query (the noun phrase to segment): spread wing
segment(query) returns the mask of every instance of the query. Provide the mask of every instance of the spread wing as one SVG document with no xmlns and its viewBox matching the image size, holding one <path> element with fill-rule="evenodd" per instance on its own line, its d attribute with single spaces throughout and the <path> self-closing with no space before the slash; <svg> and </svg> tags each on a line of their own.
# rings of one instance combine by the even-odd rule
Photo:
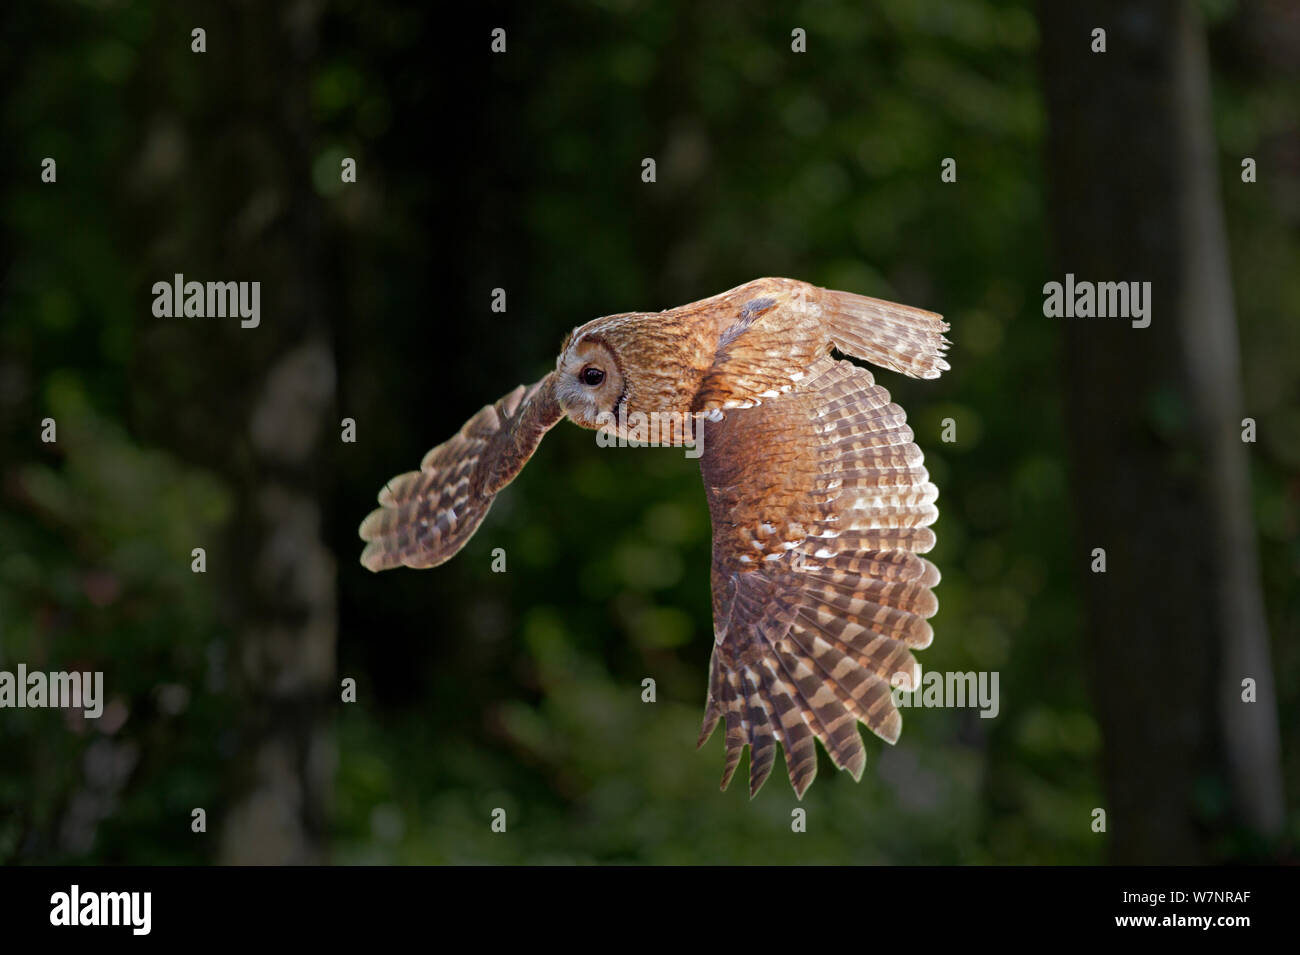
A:
<svg viewBox="0 0 1300 955">
<path fill-rule="evenodd" d="M 713 526 L 712 581 L 716 635 L 701 746 L 721 719 L 726 727 L 725 789 L 747 744 L 750 748 L 750 791 L 755 794 L 773 768 L 777 742 L 783 748 L 792 785 L 800 798 L 816 774 L 815 739 L 820 739 L 837 766 L 860 778 L 866 755 L 856 724 L 861 721 L 890 744 L 899 736 L 902 721 L 891 696 L 891 683 L 913 686 L 920 675 L 912 651 L 929 645 L 933 634 L 927 620 L 938 608 L 931 588 L 940 581 L 937 568 L 919 555 L 933 547 L 937 495 L 903 412 L 865 369 L 826 356 L 814 362 L 790 393 L 706 424 L 702 470 Z"/>
<path fill-rule="evenodd" d="M 949 367 L 944 356 L 949 343 L 943 334 L 949 327 L 938 314 L 866 296 L 823 288 L 787 278 L 762 278 L 682 309 L 708 318 L 717 342 L 712 365 L 701 381 L 691 411 L 707 411 L 748 408 L 791 391 L 808 374 L 810 365 L 833 348 L 885 368 L 918 378 L 936 378 Z"/>
<path fill-rule="evenodd" d="M 422 568 L 437 566 L 454 556 L 474 534 L 498 492 L 516 476 L 533 453 L 545 433 L 564 416 L 554 393 L 554 372 L 530 387 L 522 386 L 475 414 L 452 439 L 428 451 L 418 470 L 394 477 L 377 496 L 381 506 L 368 515 L 359 528 L 360 537 L 367 542 L 360 560 L 372 572 L 399 566 Z"/>
</svg>

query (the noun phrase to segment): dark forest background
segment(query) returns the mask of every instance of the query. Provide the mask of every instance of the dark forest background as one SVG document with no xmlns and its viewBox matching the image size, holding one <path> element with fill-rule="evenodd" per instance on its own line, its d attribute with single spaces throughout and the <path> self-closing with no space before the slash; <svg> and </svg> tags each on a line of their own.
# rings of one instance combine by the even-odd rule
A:
<svg viewBox="0 0 1300 955">
<path fill-rule="evenodd" d="M 755 4 L 621 1 L 494 4 L 453 16 L 444 6 L 351 0 L 6 3 L 0 17 L 3 89 L 0 278 L 0 669 L 103 669 L 109 702 L 97 723 L 56 711 L 0 710 L 0 862 L 609 862 L 1030 863 L 1296 861 L 1300 802 L 1300 9 L 1287 0 L 1042 3 L 960 0 Z M 456 561 L 434 571 L 368 574 L 355 531 L 385 479 L 410 468 L 482 405 L 547 372 L 566 331 L 600 314 L 677 306 L 763 275 L 790 276 L 939 311 L 952 323 L 952 370 L 935 383 L 877 375 L 908 411 L 940 494 L 938 613 L 924 669 L 999 671 L 1002 711 L 911 709 L 896 748 L 873 739 L 860 785 L 823 760 L 802 836 L 789 832 L 794 796 L 779 772 L 752 803 L 742 784 L 720 793 L 721 735 L 696 752 L 710 646 L 709 525 L 697 464 L 675 450 L 598 450 L 591 433 L 560 425 Z M 1042 285 L 1065 276 L 1154 282 L 1152 325 L 1044 318 Z M 190 279 L 262 282 L 262 323 L 153 317 L 151 286 L 180 272 Z M 1107 574 L 1090 573 L 1093 547 L 1107 548 Z M 1242 678 L 1257 680 L 1259 702 L 1240 702 Z M 340 182 L 342 158 L 356 158 L 357 183 Z M 490 52 L 492 28 L 506 29 L 507 53 Z M 41 182 L 42 158 L 57 159 L 57 183 Z M 642 158 L 657 159 L 657 183 L 641 182 Z M 658 703 L 640 702 L 645 677 L 657 680 Z M 202 546 L 208 572 L 191 573 L 191 549 Z M 792 29 L 807 31 L 807 53 L 791 52 Z M 190 52 L 193 28 L 205 29 L 207 53 Z M 507 573 L 490 572 L 495 547 L 508 553 Z M 489 829 L 495 808 L 507 810 L 507 834 Z M 493 288 L 506 289 L 506 313 L 490 311 Z M 40 441 L 44 418 L 57 421 L 57 443 Z"/>
</svg>

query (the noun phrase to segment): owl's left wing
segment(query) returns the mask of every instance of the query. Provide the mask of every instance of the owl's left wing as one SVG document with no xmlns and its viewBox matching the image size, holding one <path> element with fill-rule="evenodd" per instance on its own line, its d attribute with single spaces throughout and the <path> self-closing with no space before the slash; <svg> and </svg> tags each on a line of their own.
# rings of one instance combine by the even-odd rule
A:
<svg viewBox="0 0 1300 955">
<path fill-rule="evenodd" d="M 426 453 L 419 470 L 394 477 L 377 496 L 381 507 L 371 512 L 359 527 L 359 535 L 366 543 L 360 562 L 373 572 L 400 566 L 423 568 L 437 566 L 454 556 L 476 531 L 498 493 L 518 474 L 544 436 L 564 415 L 555 394 L 554 372 L 529 387 L 521 386 L 471 417 L 454 437 Z"/>
<path fill-rule="evenodd" d="M 927 620 L 938 608 L 931 589 L 939 580 L 938 568 L 919 555 L 933 547 L 937 489 L 930 481 L 902 410 L 865 369 L 826 356 L 813 363 L 793 391 L 747 410 L 729 411 L 721 421 L 707 422 L 701 466 L 713 525 L 713 591 L 715 638 L 701 746 L 722 718 L 726 726 L 725 789 L 747 744 L 750 748 L 750 791 L 755 794 L 772 769 L 777 742 L 783 747 L 792 784 L 800 798 L 816 774 L 815 738 L 820 739 L 837 766 L 860 778 L 866 755 L 856 724 L 860 721 L 891 744 L 899 735 L 902 721 L 891 696 L 891 685 L 914 686 L 920 672 L 911 651 L 929 645 L 933 634 Z"/>
</svg>

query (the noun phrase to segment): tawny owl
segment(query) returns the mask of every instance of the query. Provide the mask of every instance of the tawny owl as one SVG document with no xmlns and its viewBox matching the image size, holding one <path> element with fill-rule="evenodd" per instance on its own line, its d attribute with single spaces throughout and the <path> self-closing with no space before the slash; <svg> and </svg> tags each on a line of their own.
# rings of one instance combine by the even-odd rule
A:
<svg viewBox="0 0 1300 955">
<path fill-rule="evenodd" d="M 552 372 L 531 387 L 521 387 L 475 414 L 454 438 L 428 452 L 419 469 L 394 478 L 379 494 L 380 506 L 361 523 L 362 563 L 371 570 L 436 567 L 456 554 L 477 529 L 497 493 L 517 475 L 546 432 L 562 418 L 628 437 L 629 422 L 662 421 L 660 443 L 688 443 L 702 430 L 701 468 L 713 527 L 712 588 L 715 639 L 700 746 L 725 719 L 725 763 L 722 786 L 726 788 L 748 744 L 751 796 L 770 774 L 780 742 L 794 790 L 801 797 L 816 774 L 815 738 L 821 740 L 835 764 L 860 779 L 866 757 L 857 722 L 893 744 L 902 728 L 890 686 L 914 687 L 920 673 L 912 652 L 931 643 L 938 569 L 921 555 L 933 547 L 937 496 L 902 410 L 866 369 L 832 356 L 832 349 L 916 378 L 936 378 L 946 369 L 947 325 L 934 313 L 782 278 L 762 278 L 694 304 L 656 313 L 626 313 L 596 319 L 568 334 Z"/>
</svg>

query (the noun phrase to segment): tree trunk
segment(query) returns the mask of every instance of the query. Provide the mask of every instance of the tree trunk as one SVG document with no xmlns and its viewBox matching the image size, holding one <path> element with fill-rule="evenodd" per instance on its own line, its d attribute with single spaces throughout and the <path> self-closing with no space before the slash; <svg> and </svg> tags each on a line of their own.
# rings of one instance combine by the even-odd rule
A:
<svg viewBox="0 0 1300 955">
<path fill-rule="evenodd" d="M 1113 862 L 1192 863 L 1214 861 L 1212 843 L 1227 830 L 1276 834 L 1284 821 L 1276 707 L 1249 494 L 1247 447 L 1241 440 L 1242 400 L 1234 308 L 1217 180 L 1204 33 L 1194 2 L 1110 0 L 1085 5 L 1044 1 L 1040 7 L 1048 119 L 1048 164 L 1059 269 L 1081 281 L 1151 281 L 1150 327 L 1137 328 L 1120 318 L 1044 318 L 1065 323 L 1066 403 L 1085 592 L 1093 690 L 1103 734 L 1107 817 Z M 1094 547 L 1107 550 L 1106 573 L 1088 573 Z M 1249 677 L 1257 684 L 1258 703 L 1242 702 L 1242 683 Z M 1095 28 L 1106 29 L 1106 53 L 1091 52 Z"/>
<path fill-rule="evenodd" d="M 332 291 L 335 271 L 326 260 L 321 203 L 312 186 L 311 69 L 316 50 L 319 7 L 296 3 L 268 23 L 261 7 L 240 15 L 240 44 L 263 68 L 245 82 L 245 109 L 263 111 L 274 120 L 257 126 L 251 152 L 272 165 L 267 184 L 280 212 L 240 250 L 245 268 L 263 279 L 263 323 L 246 334 L 247 350 L 237 358 L 252 386 L 234 447 L 249 447 L 248 459 L 235 467 L 240 503 L 231 550 L 236 564 L 229 574 L 238 630 L 232 669 L 242 712 L 230 804 L 222 829 L 220 860 L 232 864 L 307 864 L 325 861 L 328 802 L 335 758 L 328 717 L 334 701 L 337 615 L 335 559 L 324 541 L 322 502 L 328 495 L 335 457 L 327 448 L 340 440 L 336 410 L 336 368 L 329 316 L 337 297 Z"/>
</svg>

